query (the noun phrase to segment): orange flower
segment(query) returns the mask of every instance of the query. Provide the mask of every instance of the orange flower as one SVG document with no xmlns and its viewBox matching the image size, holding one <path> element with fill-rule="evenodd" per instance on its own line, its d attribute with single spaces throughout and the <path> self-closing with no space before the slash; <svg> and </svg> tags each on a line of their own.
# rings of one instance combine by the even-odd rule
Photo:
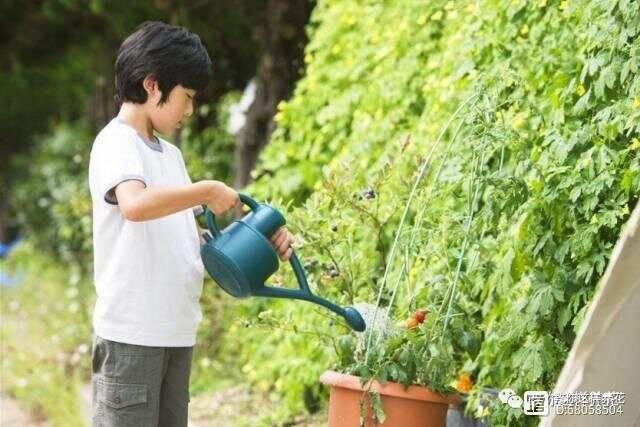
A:
<svg viewBox="0 0 640 427">
<path fill-rule="evenodd" d="M 411 316 L 412 317 L 407 318 L 405 322 L 405 325 L 406 329 L 415 329 L 419 324 L 420 323 L 415 317 Z"/>
<path fill-rule="evenodd" d="M 460 373 L 456 382 L 455 386 L 456 390 L 457 390 L 462 393 L 467 393 L 472 389 L 474 384 L 469 374 L 465 373 Z"/>
</svg>

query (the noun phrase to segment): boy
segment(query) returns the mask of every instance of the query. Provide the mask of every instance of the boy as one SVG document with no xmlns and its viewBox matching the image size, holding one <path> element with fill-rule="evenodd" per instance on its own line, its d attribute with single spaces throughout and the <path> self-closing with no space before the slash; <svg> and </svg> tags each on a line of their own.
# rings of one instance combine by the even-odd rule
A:
<svg viewBox="0 0 640 427">
<path fill-rule="evenodd" d="M 191 183 L 180 149 L 153 134 L 171 135 L 193 113 L 193 99 L 207 84 L 211 76 L 211 61 L 199 37 L 186 29 L 157 22 L 145 22 L 123 42 L 118 52 L 115 69 L 117 97 L 122 104 L 118 114 L 97 136 L 91 150 L 89 181 L 93 205 L 94 270 L 97 299 L 93 318 L 94 338 L 92 356 L 93 426 L 187 426 L 191 361 L 197 328 L 202 316 L 199 305 L 204 271 L 199 252 L 200 239 L 194 215 L 204 204 L 217 215 L 239 205 L 238 193 L 223 183 L 209 180 Z M 291 256 L 292 235 L 282 227 L 270 241 L 283 261 Z"/>
</svg>

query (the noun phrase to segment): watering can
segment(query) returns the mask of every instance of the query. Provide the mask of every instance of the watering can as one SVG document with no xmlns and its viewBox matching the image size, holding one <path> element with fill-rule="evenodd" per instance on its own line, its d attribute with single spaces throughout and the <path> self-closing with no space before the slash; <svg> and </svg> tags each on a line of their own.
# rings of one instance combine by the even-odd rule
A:
<svg viewBox="0 0 640 427">
<path fill-rule="evenodd" d="M 287 222 L 280 212 L 269 205 L 257 202 L 247 195 L 239 194 L 240 200 L 252 210 L 242 218 L 233 222 L 222 231 L 217 227 L 214 214 L 206 208 L 206 222 L 211 235 L 204 234 L 205 243 L 201 247 L 201 256 L 205 269 L 217 284 L 226 292 L 236 298 L 242 298 L 253 296 L 298 299 L 318 304 L 343 317 L 351 328 L 361 332 L 365 330 L 365 322 L 358 311 L 351 307 L 343 308 L 315 295 L 310 291 L 304 271 L 295 253 L 289 259 L 300 289 L 275 288 L 266 285 L 265 281 L 278 270 L 279 263 L 277 254 L 269 240 L 274 233 Z"/>
</svg>

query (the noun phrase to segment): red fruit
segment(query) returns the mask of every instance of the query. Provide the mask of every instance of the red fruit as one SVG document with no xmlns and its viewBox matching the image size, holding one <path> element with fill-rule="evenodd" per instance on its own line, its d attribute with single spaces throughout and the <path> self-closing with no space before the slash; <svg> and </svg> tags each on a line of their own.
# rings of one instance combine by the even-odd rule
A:
<svg viewBox="0 0 640 427">
<path fill-rule="evenodd" d="M 426 317 L 427 313 L 427 311 L 422 309 L 418 310 L 413 314 L 413 315 L 419 323 L 423 323 Z"/>
</svg>

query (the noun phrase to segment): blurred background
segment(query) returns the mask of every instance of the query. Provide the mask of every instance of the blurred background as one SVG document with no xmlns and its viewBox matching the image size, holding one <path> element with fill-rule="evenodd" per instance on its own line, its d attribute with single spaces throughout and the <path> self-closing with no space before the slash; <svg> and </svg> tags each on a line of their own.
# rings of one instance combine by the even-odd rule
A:
<svg viewBox="0 0 640 427">
<path fill-rule="evenodd" d="M 221 141 L 218 176 L 240 188 L 246 185 L 258 152 L 266 143 L 273 128 L 273 118 L 278 102 L 290 96 L 296 81 L 303 72 L 302 53 L 307 40 L 305 30 L 314 2 L 208 1 L 181 2 L 161 1 L 146 2 L 100 1 L 35 1 L 18 4 L 5 3 L 2 18 L 2 68 L 4 77 L 1 90 L 9 108 L 2 116 L 2 125 L 8 132 L 2 146 L 3 159 L 13 159 L 2 171 L 2 198 L 0 237 L 1 241 L 12 241 L 17 232 L 17 209 L 9 207 L 7 194 L 30 173 L 27 160 L 37 150 L 39 138 L 56 128 L 67 126 L 93 135 L 116 114 L 113 98 L 115 54 L 121 42 L 144 20 L 159 20 L 176 25 L 186 26 L 201 36 L 213 60 L 214 80 L 199 98 L 200 112 L 194 119 L 190 131 L 200 135 L 205 128 L 217 127 L 231 143 L 231 151 Z M 217 106 L 225 102 L 222 113 L 228 115 L 233 103 L 238 116 L 230 128 L 228 117 L 222 117 Z M 86 146 L 71 144 L 68 154 L 85 154 Z M 174 138 L 178 144 L 183 140 L 180 131 Z M 242 104 L 237 104 L 245 90 L 245 98 Z M 238 152 L 233 156 L 235 138 Z M 206 145 L 217 138 L 210 137 Z M 208 147 L 213 153 L 218 147 Z"/>
<path fill-rule="evenodd" d="M 315 2 L 299 1 L 69 1 L 2 2 L 0 17 L 0 61 L 2 72 L 0 87 L 5 108 L 0 120 L 5 132 L 0 148 L 0 257 L 6 259 L 22 244 L 23 255 L 14 253 L 14 259 L 25 257 L 24 271 L 9 273 L 3 268 L 0 273 L 3 301 L 3 392 L 9 390 L 43 418 L 58 425 L 80 425 L 85 414 L 79 414 L 77 402 L 90 372 L 90 311 L 93 303 L 90 200 L 86 183 L 89 151 L 96 133 L 117 114 L 114 98 L 114 65 L 116 52 L 123 39 L 145 20 L 156 20 L 188 27 L 202 38 L 213 61 L 213 81 L 197 100 L 197 111 L 188 127 L 178 130 L 171 140 L 182 148 L 193 179 L 217 179 L 239 188 L 246 187 L 260 151 L 267 144 L 274 127 L 273 117 L 279 102 L 290 97 L 296 82 L 304 71 L 303 50 L 307 40 L 305 29 Z M 205 345 L 209 350 L 202 363 L 204 368 L 215 359 L 216 336 L 223 330 L 221 308 L 210 307 L 215 313 Z M 196 390 L 212 386 L 211 378 L 201 379 L 194 386 Z M 22 341 L 18 350 L 7 334 L 16 334 Z M 26 302 L 16 295 L 23 290 L 29 293 Z M 40 261 L 39 274 L 34 277 L 29 274 Z M 17 311 L 26 317 L 11 317 Z"/>
</svg>

